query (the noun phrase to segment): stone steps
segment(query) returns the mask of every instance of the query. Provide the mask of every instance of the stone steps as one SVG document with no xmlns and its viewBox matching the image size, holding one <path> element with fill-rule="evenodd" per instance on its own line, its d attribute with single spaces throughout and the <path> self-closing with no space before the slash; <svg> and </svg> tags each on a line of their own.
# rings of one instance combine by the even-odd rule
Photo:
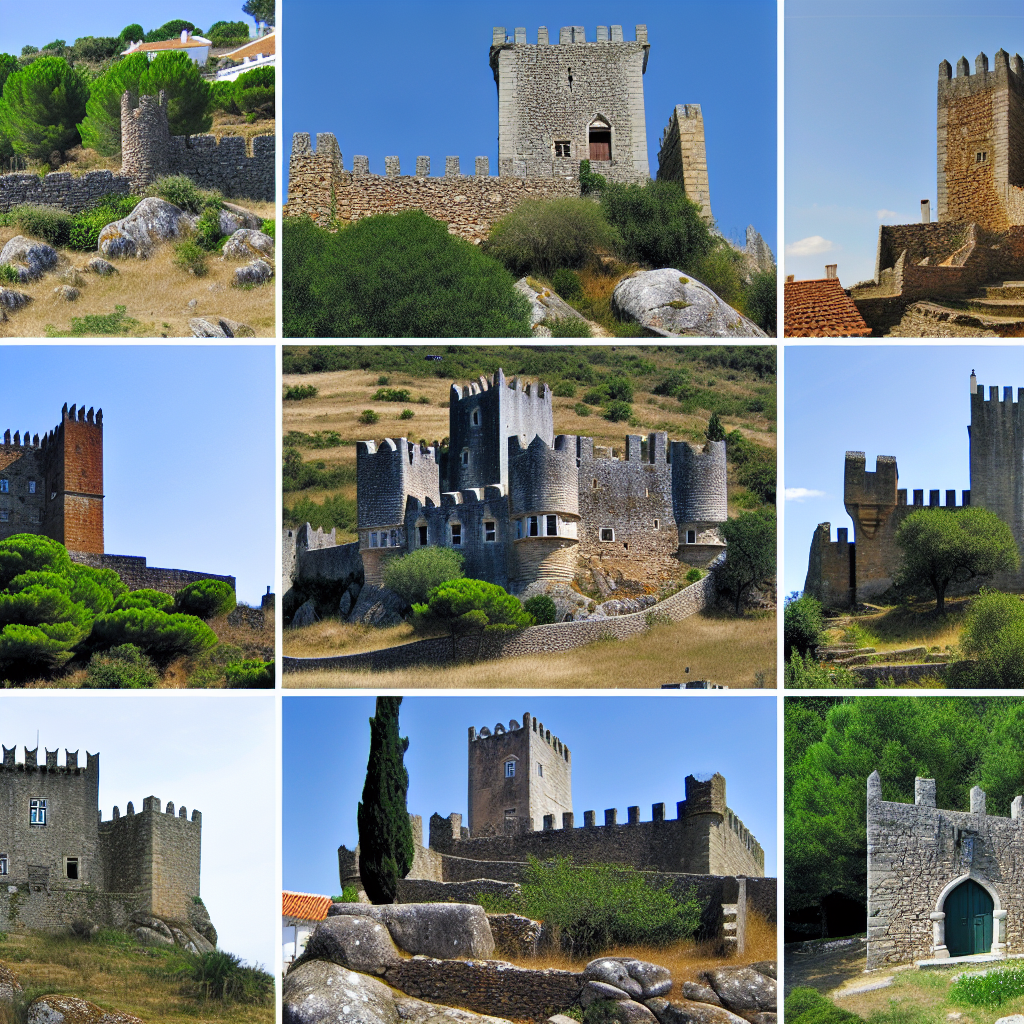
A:
<svg viewBox="0 0 1024 1024">
<path fill-rule="evenodd" d="M 966 304 L 968 311 L 984 316 L 1014 319 L 1024 319 L 1024 294 L 1020 297 L 1003 295 L 997 296 L 987 296 L 981 297 L 973 297 L 966 300 Z M 986 293 L 992 289 L 985 289 Z"/>
<path fill-rule="evenodd" d="M 723 921 L 722 930 L 723 942 L 725 949 L 725 954 L 728 956 L 738 952 L 738 904 L 722 904 Z"/>
<path fill-rule="evenodd" d="M 909 317 L 919 324 L 928 324 L 930 336 L 942 337 L 971 336 L 982 336 L 981 331 L 1000 337 L 1024 337 L 1024 313 L 1020 316 L 1005 316 L 947 307 L 938 302 L 922 300 L 909 306 L 903 321 Z M 901 334 L 894 334 L 890 336 L 906 336 Z M 986 302 L 980 299 L 971 301 Z"/>
<path fill-rule="evenodd" d="M 1015 299 L 1024 300 L 1024 282 L 1018 281 L 1005 281 L 1000 284 L 992 284 L 983 286 L 979 290 L 980 297 L 992 299 Z"/>
</svg>

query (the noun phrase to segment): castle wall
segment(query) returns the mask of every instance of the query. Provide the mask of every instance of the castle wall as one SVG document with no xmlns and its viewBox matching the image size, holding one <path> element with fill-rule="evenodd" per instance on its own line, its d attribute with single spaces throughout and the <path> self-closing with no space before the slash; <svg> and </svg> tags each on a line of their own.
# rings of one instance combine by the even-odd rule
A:
<svg viewBox="0 0 1024 1024">
<path fill-rule="evenodd" d="M 15 763 L 16 747 L 3 747 L 3 765 L 0 769 L 0 852 L 8 855 L 8 875 L 2 881 L 27 894 L 30 888 L 45 892 L 52 890 L 77 892 L 88 886 L 99 887 L 104 876 L 97 821 L 99 773 L 99 755 L 87 754 L 86 767 L 78 767 L 77 752 L 66 752 L 64 767 L 57 764 L 58 751 L 45 751 L 45 764 L 37 764 L 38 750 L 26 750 L 24 763 Z M 33 824 L 30 819 L 32 799 L 46 801 L 45 824 Z M 66 877 L 65 862 L 68 857 L 78 858 L 78 879 Z"/>
<path fill-rule="evenodd" d="M 591 159 L 591 170 L 614 180 L 633 182 L 649 179 L 644 109 L 643 80 L 649 49 L 646 26 L 637 25 L 635 42 L 623 40 L 621 26 L 598 27 L 596 41 L 587 43 L 583 26 L 562 27 L 557 43 L 550 41 L 545 27 L 539 30 L 537 44 L 527 44 L 525 30 L 518 29 L 509 40 L 503 28 L 495 28 L 489 57 L 498 91 L 499 133 L 499 174 L 533 178 L 561 172 L 574 172 L 581 160 Z M 592 155 L 588 130 L 598 118 L 610 127 L 610 160 Z M 569 143 L 569 152 L 563 156 L 556 153 L 556 143 Z"/>
<path fill-rule="evenodd" d="M 433 447 L 423 453 L 418 444 L 412 444 L 405 438 L 386 438 L 378 445 L 375 441 L 357 442 L 357 483 L 358 525 L 359 529 L 382 526 L 397 527 L 404 523 L 408 497 L 412 497 L 425 504 L 428 499 L 436 505 L 440 504 L 438 468 Z M 361 538 L 361 547 L 369 547 L 369 543 L 363 543 Z"/>
<path fill-rule="evenodd" d="M 688 198 L 701 207 L 701 215 L 707 222 L 713 220 L 711 208 L 703 119 L 700 104 L 676 105 L 663 133 L 659 151 L 657 180 L 669 180 L 682 187 Z M 762 247 L 767 248 L 758 235 Z"/>
<path fill-rule="evenodd" d="M 173 595 L 188 584 L 206 579 L 218 580 L 229 584 L 234 589 L 236 585 L 236 578 L 232 576 L 169 568 L 149 567 L 145 556 L 130 556 L 102 554 L 98 555 L 88 552 L 68 550 L 72 561 L 98 568 L 113 569 L 130 590 L 152 589 Z"/>
<path fill-rule="evenodd" d="M 41 179 L 39 175 L 26 173 L 0 174 L 0 213 L 5 213 L 19 205 L 46 205 L 77 213 L 95 205 L 100 199 L 109 194 L 128 195 L 131 188 L 130 179 L 125 175 L 116 175 L 108 170 L 96 170 L 77 176 L 64 172 L 51 172 Z"/>
<path fill-rule="evenodd" d="M 69 889 L 52 886 L 48 892 L 31 890 L 27 891 L 20 887 L 12 894 L 5 885 L 0 888 L 0 924 L 6 930 L 28 930 L 50 932 L 65 932 L 76 922 L 85 921 L 103 926 L 124 929 L 130 925 L 132 914 L 146 912 L 147 900 L 143 893 L 108 893 L 82 889 Z"/>
<path fill-rule="evenodd" d="M 915 805 L 884 801 L 877 771 L 868 779 L 867 808 L 868 877 L 867 890 L 869 924 L 867 966 L 869 970 L 917 959 L 950 956 L 945 944 L 945 898 L 960 881 L 971 877 L 994 897 L 993 952 L 1015 954 L 1024 953 L 1024 835 L 1021 820 L 1021 796 L 1014 801 L 1011 819 L 986 815 L 984 792 L 976 788 L 971 793 L 971 812 L 937 809 L 934 780 L 917 779 Z"/>
<path fill-rule="evenodd" d="M 812 538 L 804 587 L 804 593 L 817 599 L 827 608 L 847 608 L 852 602 L 852 590 L 854 578 L 854 560 L 855 546 L 848 541 L 848 530 L 844 528 L 837 529 L 837 541 L 831 542 L 831 523 L 823 523 L 818 525 Z"/>
<path fill-rule="evenodd" d="M 12 438 L 8 429 L 5 433 L 0 449 L 0 481 L 6 481 L 7 489 L 0 482 L 0 540 L 21 533 L 39 533 L 42 525 L 45 509 L 45 473 L 37 434 L 34 445 L 27 433 L 23 443 L 18 432 Z"/>
<path fill-rule="evenodd" d="M 579 182 L 575 175 L 543 178 L 491 177 L 486 169 L 487 158 L 478 158 L 479 174 L 471 176 L 458 173 L 458 157 L 447 158 L 450 171 L 440 178 L 418 173 L 414 176 L 398 174 L 397 160 L 392 166 L 396 174 L 369 174 L 366 159 L 357 157 L 361 169 L 356 173 L 345 170 L 334 134 L 318 133 L 316 151 L 312 151 L 309 133 L 295 133 L 289 167 L 288 200 L 282 212 L 287 216 L 307 216 L 324 228 L 336 220 L 345 224 L 370 216 L 416 209 L 448 225 L 449 232 L 477 244 L 488 237 L 491 227 L 527 199 L 549 199 L 580 197 Z M 421 168 L 427 168 L 430 162 L 424 157 L 416 161 Z"/>
</svg>

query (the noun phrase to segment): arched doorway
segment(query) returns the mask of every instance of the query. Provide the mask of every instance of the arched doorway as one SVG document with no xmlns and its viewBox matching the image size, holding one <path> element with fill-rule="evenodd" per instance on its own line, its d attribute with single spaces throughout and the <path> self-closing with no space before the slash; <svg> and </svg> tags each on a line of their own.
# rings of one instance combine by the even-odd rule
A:
<svg viewBox="0 0 1024 1024">
<path fill-rule="evenodd" d="M 945 944 L 951 958 L 991 952 L 993 940 L 993 899 L 983 887 L 972 879 L 967 879 L 950 892 L 944 903 L 945 921 Z"/>
</svg>

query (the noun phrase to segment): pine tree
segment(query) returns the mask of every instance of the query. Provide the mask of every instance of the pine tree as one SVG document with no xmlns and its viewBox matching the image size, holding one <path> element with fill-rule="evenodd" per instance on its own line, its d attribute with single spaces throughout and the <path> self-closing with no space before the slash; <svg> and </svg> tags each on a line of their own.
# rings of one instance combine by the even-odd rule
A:
<svg viewBox="0 0 1024 1024">
<path fill-rule="evenodd" d="M 371 739 L 366 779 L 357 812 L 359 843 L 359 870 L 364 889 L 373 904 L 395 903 L 398 881 L 407 875 L 412 866 L 414 854 L 413 836 L 406 803 L 409 778 L 403 760 L 410 741 L 399 736 L 399 709 L 402 697 L 377 697 L 375 716 L 370 719 Z"/>
<path fill-rule="evenodd" d="M 725 439 L 725 431 L 717 412 L 712 412 L 708 425 L 705 432 L 707 439 L 713 441 L 721 441 Z"/>
<path fill-rule="evenodd" d="M 0 135 L 6 136 L 18 155 L 48 160 L 53 152 L 63 161 L 64 152 L 81 142 L 76 124 L 84 115 L 89 92 L 89 85 L 62 57 L 48 56 L 37 59 L 25 68 L 8 76 L 0 100 Z"/>
</svg>

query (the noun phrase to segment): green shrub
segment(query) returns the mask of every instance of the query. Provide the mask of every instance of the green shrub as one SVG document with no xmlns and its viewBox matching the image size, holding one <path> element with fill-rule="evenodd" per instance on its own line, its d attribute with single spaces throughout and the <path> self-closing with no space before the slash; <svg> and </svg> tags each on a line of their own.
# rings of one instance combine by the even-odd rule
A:
<svg viewBox="0 0 1024 1024">
<path fill-rule="evenodd" d="M 234 83 L 235 102 L 240 110 L 246 113 L 259 111 L 273 117 L 275 105 L 275 71 L 273 66 L 263 66 L 244 73 L 237 78 Z"/>
<path fill-rule="evenodd" d="M 823 627 L 823 616 L 821 603 L 809 594 L 787 603 L 784 610 L 784 655 L 787 659 L 791 657 L 794 650 L 805 656 L 817 647 Z"/>
<path fill-rule="evenodd" d="M 264 661 L 260 659 L 252 659 L 226 665 L 225 670 L 228 688 L 262 688 L 273 689 L 275 685 L 274 666 L 274 660 Z"/>
<path fill-rule="evenodd" d="M 409 390 L 405 389 L 379 388 L 372 397 L 377 401 L 384 401 L 402 403 L 407 402 L 411 399 L 411 394 Z"/>
<path fill-rule="evenodd" d="M 685 577 L 686 581 L 691 584 L 697 582 L 702 579 L 704 574 L 701 569 L 695 567 L 688 570 L 688 571 Z"/>
<path fill-rule="evenodd" d="M 589 406 L 583 402 L 579 402 L 574 405 L 574 410 L 577 415 L 585 417 L 591 415 L 591 410 Z"/>
<path fill-rule="evenodd" d="M 151 188 L 152 194 L 182 209 L 192 213 L 199 213 L 203 210 L 205 202 L 205 196 L 190 178 L 183 174 L 160 177 Z"/>
<path fill-rule="evenodd" d="M 370 425 L 377 423 L 379 420 L 379 414 L 372 410 L 369 409 L 363 410 L 359 417 L 359 422 L 363 424 Z"/>
<path fill-rule="evenodd" d="M 582 286 L 579 277 L 574 271 L 567 268 L 557 268 L 551 276 L 552 287 L 557 294 L 568 301 L 578 298 L 583 294 Z"/>
<path fill-rule="evenodd" d="M 263 219 L 261 226 L 262 232 L 272 238 L 276 238 L 276 222 L 272 219 Z"/>
<path fill-rule="evenodd" d="M 129 608 L 154 608 L 158 610 L 168 612 L 173 610 L 175 602 L 173 595 L 147 588 L 129 592 L 118 598 L 111 610 L 121 610 Z"/>
<path fill-rule="evenodd" d="M 202 579 L 187 585 L 174 595 L 174 603 L 176 611 L 205 620 L 230 612 L 236 607 L 236 596 L 234 588 L 226 581 L 211 579 Z"/>
<path fill-rule="evenodd" d="M 773 269 L 754 273 L 749 284 L 744 291 L 742 301 L 746 315 L 771 337 L 777 336 L 777 282 L 776 271 Z"/>
<path fill-rule="evenodd" d="M 580 162 L 579 175 L 581 190 L 581 195 L 585 195 L 601 192 L 607 184 L 607 179 L 602 175 L 593 173 L 590 168 L 590 160 L 584 160 Z"/>
<path fill-rule="evenodd" d="M 864 1018 L 838 1007 L 832 1000 L 823 996 L 812 988 L 794 988 L 785 1000 L 784 1013 L 786 1024 L 863 1024 Z"/>
<path fill-rule="evenodd" d="M 67 246 L 75 219 L 73 215 L 59 208 L 44 206 L 21 206 L 12 211 L 21 232 L 26 235 L 44 241 L 52 246 Z"/>
<path fill-rule="evenodd" d="M 448 581 L 462 578 L 464 559 L 462 554 L 448 548 L 428 546 L 416 549 L 404 555 L 388 559 L 383 566 L 382 579 L 384 586 L 394 591 L 408 604 L 425 601 L 433 588 Z"/>
<path fill-rule="evenodd" d="M 98 244 L 99 234 L 106 225 L 127 216 L 141 202 L 140 197 L 110 194 L 103 197 L 96 206 L 74 215 L 67 245 L 71 248 L 82 251 L 96 251 Z"/>
<path fill-rule="evenodd" d="M 966 673 L 965 687 L 976 688 L 984 687 L 1017 688 L 1024 687 L 1024 603 L 1019 596 L 983 588 L 978 596 L 971 601 L 966 614 L 960 638 L 960 650 L 965 657 L 976 659 L 976 665 Z"/>
<path fill-rule="evenodd" d="M 283 397 L 285 401 L 295 401 L 315 397 L 318 393 L 318 388 L 312 385 L 294 385 L 286 388 L 285 392 Z"/>
<path fill-rule="evenodd" d="M 20 280 L 18 273 L 14 266 L 5 263 L 0 266 L 0 282 L 6 282 L 10 284 L 18 284 Z"/>
<path fill-rule="evenodd" d="M 190 956 L 186 966 L 177 973 L 187 994 L 198 1000 L 266 1006 L 273 1002 L 275 989 L 273 976 L 258 967 L 247 966 L 235 955 L 219 950 L 214 950 Z"/>
<path fill-rule="evenodd" d="M 382 387 L 386 386 L 390 384 L 390 377 L 387 375 L 382 375 L 378 377 L 377 384 Z"/>
<path fill-rule="evenodd" d="M 604 418 L 614 422 L 619 422 L 628 421 L 632 416 L 632 406 L 626 401 L 615 400 L 608 403 L 603 413 Z"/>
<path fill-rule="evenodd" d="M 173 261 L 174 265 L 197 277 L 205 276 L 208 272 L 208 252 L 196 239 L 189 237 L 174 244 L 174 256 Z"/>
<path fill-rule="evenodd" d="M 54 150 L 59 153 L 61 161 L 65 152 L 81 142 L 77 124 L 85 117 L 89 88 L 84 78 L 61 56 L 43 56 L 7 78 L 0 101 L 0 134 L 8 139 L 13 151 L 22 156 L 46 160 Z"/>
<path fill-rule="evenodd" d="M 177 657 L 197 655 L 217 644 L 216 634 L 201 620 L 193 616 L 181 614 L 169 614 L 152 609 L 128 609 L 99 615 L 94 619 L 88 645 L 101 650 L 127 643 L 135 645 L 159 663 L 165 664 Z"/>
<path fill-rule="evenodd" d="M 292 430 L 286 435 L 283 442 L 285 446 L 308 447 L 314 449 L 323 449 L 341 446 L 342 442 L 341 435 L 336 431 L 316 431 L 311 434 Z"/>
<path fill-rule="evenodd" d="M 424 404 L 429 405 L 430 401 L 428 397 L 424 395 L 420 395 L 416 400 L 417 404 Z"/>
<path fill-rule="evenodd" d="M 734 307 L 740 305 L 742 290 L 740 267 L 742 257 L 724 241 L 720 241 L 711 249 L 688 268 L 695 277 L 709 288 L 728 304 Z"/>
<path fill-rule="evenodd" d="M 613 248 L 618 243 L 618 235 L 605 219 L 599 206 L 585 199 L 566 198 L 553 200 L 527 200 L 495 224 L 482 247 L 483 251 L 499 260 L 517 277 L 533 272 L 549 275 L 559 268 L 581 268 L 592 262 L 597 251 Z"/>
<path fill-rule="evenodd" d="M 344 531 L 355 531 L 357 519 L 356 500 L 342 495 L 333 495 L 318 503 L 307 497 L 302 498 L 290 507 L 284 506 L 283 511 L 284 525 L 297 526 L 308 522 L 315 528 L 319 527 L 328 531 L 334 528 Z"/>
<path fill-rule="evenodd" d="M 403 410 L 399 416 L 399 419 L 404 420 L 409 420 L 413 418 L 415 414 L 412 410 L 407 408 Z"/>
<path fill-rule="evenodd" d="M 343 887 L 341 895 L 331 896 L 332 903 L 355 903 L 359 902 L 358 895 L 358 887 L 354 885 Z"/>
<path fill-rule="evenodd" d="M 561 381 L 556 384 L 552 390 L 553 396 L 558 397 L 571 398 L 575 397 L 576 389 L 576 385 L 571 381 Z"/>
<path fill-rule="evenodd" d="M 524 609 L 533 616 L 537 624 L 546 624 L 555 622 L 556 608 L 554 601 L 547 594 L 536 594 L 524 602 Z"/>
<path fill-rule="evenodd" d="M 221 202 L 208 202 L 195 226 L 195 240 L 206 251 L 212 252 L 217 250 L 219 241 L 222 237 L 222 232 L 220 226 L 220 212 Z"/>
<path fill-rule="evenodd" d="M 1024 967 L 1018 964 L 1005 967 L 995 967 L 985 973 L 962 973 L 952 983 L 949 994 L 951 1001 L 961 1005 L 995 1008 L 1009 1001 L 1024 995 Z"/>
<path fill-rule="evenodd" d="M 112 648 L 104 654 L 96 653 L 92 655 L 87 668 L 84 688 L 122 689 L 133 688 L 152 688 L 159 680 L 159 672 L 148 657 L 134 644 L 124 644 Z"/>
<path fill-rule="evenodd" d="M 583 337 L 588 338 L 593 336 L 589 323 L 585 320 L 575 317 L 568 316 L 544 321 L 550 331 L 553 338 L 578 338 Z"/>
<path fill-rule="evenodd" d="M 530 333 L 530 302 L 516 290 L 509 272 L 468 242 L 448 234 L 447 227 L 418 210 L 396 214 L 367 217 L 334 235 L 301 218 L 287 218 L 282 226 L 286 272 L 283 276 L 283 324 L 286 337 L 528 337 Z"/>
<path fill-rule="evenodd" d="M 126 306 L 117 305 L 112 314 L 89 314 L 83 317 L 72 317 L 69 331 L 58 331 L 49 324 L 46 328 L 46 337 L 71 337 L 94 336 L 108 337 L 129 335 L 141 326 L 138 320 L 127 315 Z"/>
</svg>

